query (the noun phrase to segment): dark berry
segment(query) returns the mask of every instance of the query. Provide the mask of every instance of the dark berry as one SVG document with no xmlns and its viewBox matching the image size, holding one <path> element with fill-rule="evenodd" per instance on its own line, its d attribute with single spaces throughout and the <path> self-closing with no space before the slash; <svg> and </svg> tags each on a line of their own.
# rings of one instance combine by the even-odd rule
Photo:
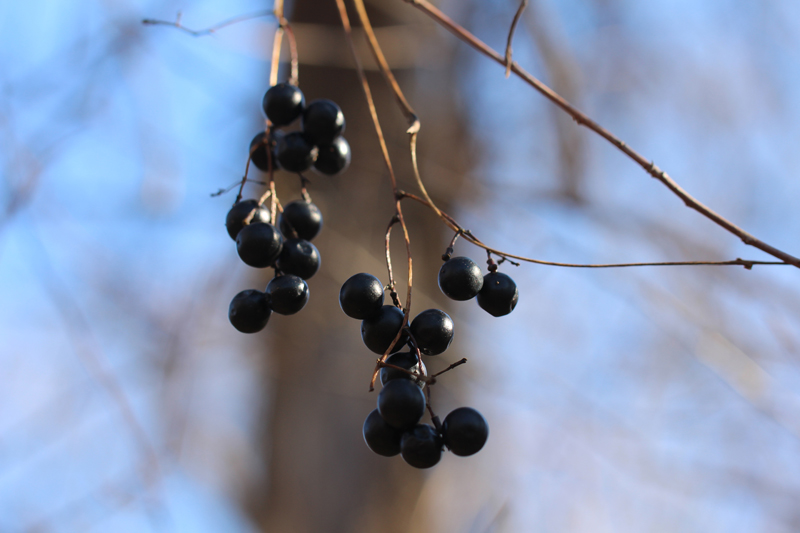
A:
<svg viewBox="0 0 800 533">
<path fill-rule="evenodd" d="M 279 218 L 279 224 L 281 232 L 288 237 L 293 237 L 295 233 L 298 238 L 304 239 L 310 241 L 318 234 L 322 226 L 322 216 L 320 211 L 315 205 L 304 200 L 297 200 L 291 202 L 284 207 L 284 211 Z"/>
<path fill-rule="evenodd" d="M 400 429 L 407 429 L 412 427 L 420 420 L 424 413 L 426 405 L 425 396 L 421 389 L 409 380 L 396 379 L 389 382 L 383 387 L 378 395 L 377 405 L 380 415 L 390 426 Z"/>
<path fill-rule="evenodd" d="M 352 318 L 363 320 L 377 315 L 383 305 L 384 297 L 384 289 L 379 279 L 367 273 L 360 273 L 350 277 L 342 286 L 339 295 L 339 302 L 342 309 L 346 315 Z"/>
<path fill-rule="evenodd" d="M 349 167 L 351 159 L 351 154 L 350 147 L 344 137 L 339 136 L 328 145 L 318 145 L 318 156 L 313 168 L 326 175 L 334 176 L 342 173 Z"/>
<path fill-rule="evenodd" d="M 384 354 L 401 329 L 404 319 L 404 314 L 399 308 L 389 305 L 384 305 L 379 310 L 377 314 L 362 321 L 361 329 L 362 339 L 365 345 L 372 351 L 378 354 Z M 399 351 L 406 344 L 408 337 L 404 332 L 393 348 L 392 353 Z"/>
<path fill-rule="evenodd" d="M 438 275 L 438 280 L 439 286 L 443 293 L 452 299 L 462 301 L 468 300 L 476 296 L 482 288 L 483 282 L 483 277 L 480 267 L 473 261 L 466 257 L 453 257 L 444 263 L 441 268 Z"/>
<path fill-rule="evenodd" d="M 390 457 L 399 454 L 401 448 L 400 444 L 403 433 L 403 431 L 390 426 L 380 415 L 377 409 L 374 409 L 368 416 L 365 421 L 362 430 L 363 437 L 367 445 L 373 452 L 383 456 Z"/>
<path fill-rule="evenodd" d="M 277 158 L 276 148 L 278 140 L 285 135 L 282 131 L 277 130 L 268 135 L 264 132 L 258 133 L 253 139 L 250 144 L 250 152 L 251 162 L 260 170 L 264 172 L 269 172 L 270 157 L 268 152 L 272 152 L 272 169 L 276 170 L 280 167 Z"/>
<path fill-rule="evenodd" d="M 288 274 L 273 278 L 266 287 L 266 292 L 270 298 L 270 305 L 275 312 L 284 315 L 289 315 L 297 313 L 305 306 L 309 299 L 309 289 L 307 283 L 298 276 Z"/>
<path fill-rule="evenodd" d="M 288 239 L 284 241 L 282 251 L 276 262 L 276 268 L 285 274 L 292 274 L 306 280 L 312 277 L 318 270 L 320 266 L 320 256 L 316 247 L 308 241 L 303 239 Z"/>
<path fill-rule="evenodd" d="M 437 464 L 441 459 L 443 443 L 441 438 L 432 426 L 425 424 L 419 424 L 404 433 L 401 439 L 401 455 L 405 462 L 414 467 L 422 469 L 431 467 Z"/>
<path fill-rule="evenodd" d="M 483 287 L 476 298 L 480 307 L 492 315 L 498 317 L 508 315 L 515 307 L 518 301 L 518 290 L 516 284 L 508 275 L 498 272 L 491 272 L 484 277 Z"/>
<path fill-rule="evenodd" d="M 298 87 L 285 83 L 280 83 L 270 87 L 263 97 L 262 106 L 267 118 L 276 126 L 284 126 L 289 124 L 299 117 L 303 113 L 305 101 L 303 94 Z"/>
<path fill-rule="evenodd" d="M 248 224 L 259 223 L 268 223 L 271 221 L 270 210 L 263 206 L 259 206 L 257 200 L 253 199 L 248 199 L 236 203 L 229 211 L 226 217 L 226 229 L 231 238 L 235 240 L 240 230 L 245 226 L 244 221 L 253 214 Z"/>
<path fill-rule="evenodd" d="M 256 290 L 246 290 L 237 294 L 230 303 L 228 316 L 231 323 L 238 331 L 245 333 L 254 333 L 262 330 L 267 324 L 273 310 L 269 307 L 269 300 L 266 294 Z"/>
<path fill-rule="evenodd" d="M 442 431 L 444 442 L 453 453 L 460 456 L 469 456 L 479 451 L 484 445 L 488 437 L 489 430 L 487 422 L 479 412 L 469 407 L 461 407 L 453 411 L 446 416 L 442 425 Z"/>
<path fill-rule="evenodd" d="M 243 262 L 252 267 L 261 268 L 272 266 L 280 254 L 282 247 L 282 236 L 272 224 L 259 222 L 245 226 L 238 233 L 236 239 L 238 253 Z"/>
<path fill-rule="evenodd" d="M 437 355 L 443 353 L 449 346 L 453 338 L 454 332 L 454 324 L 449 315 L 438 309 L 429 309 L 418 314 L 411 323 L 410 328 L 411 333 L 416 342 L 418 347 L 423 354 L 428 355 Z"/>
<path fill-rule="evenodd" d="M 345 118 L 339 106 L 331 100 L 322 99 L 311 102 L 304 110 L 302 124 L 303 132 L 312 144 L 321 145 L 326 145 L 331 144 L 333 140 L 344 132 L 345 126 Z"/>
<path fill-rule="evenodd" d="M 281 168 L 290 172 L 303 172 L 309 169 L 314 163 L 318 155 L 318 151 L 317 147 L 308 141 L 301 132 L 293 132 L 287 134 L 279 139 L 277 143 L 276 155 Z"/>
<path fill-rule="evenodd" d="M 391 364 L 418 374 L 426 375 L 426 369 L 425 364 L 418 360 L 415 353 L 406 351 L 407 352 L 399 352 L 392 355 L 387 358 L 386 363 Z M 404 379 L 413 380 L 419 387 L 424 387 L 424 381 L 416 378 L 405 372 L 395 369 L 387 367 L 382 367 L 380 373 L 380 378 L 381 384 L 385 386 L 390 381 L 396 379 Z"/>
</svg>

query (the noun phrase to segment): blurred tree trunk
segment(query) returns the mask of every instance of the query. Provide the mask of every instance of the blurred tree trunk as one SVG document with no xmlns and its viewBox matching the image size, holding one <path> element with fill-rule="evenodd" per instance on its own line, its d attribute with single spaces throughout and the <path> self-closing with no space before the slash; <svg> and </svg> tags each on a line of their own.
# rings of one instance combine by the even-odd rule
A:
<svg viewBox="0 0 800 533">
<path fill-rule="evenodd" d="M 412 518 L 415 524 L 425 523 L 426 502 L 418 500 L 426 475 L 407 465 L 398 457 L 389 459 L 375 455 L 365 445 L 360 431 L 365 417 L 375 406 L 377 392 L 366 392 L 376 356 L 366 349 L 360 339 L 360 323 L 345 316 L 338 306 L 338 288 L 352 274 L 367 271 L 388 282 L 383 256 L 383 235 L 393 212 L 393 195 L 355 69 L 304 63 L 304 50 L 334 45 L 349 57 L 334 1 L 296 0 L 289 19 L 298 25 L 298 45 L 301 63 L 300 84 L 307 100 L 330 98 L 342 106 L 347 122 L 346 137 L 352 146 L 353 162 L 349 171 L 336 179 L 311 175 L 310 193 L 323 212 L 325 226 L 315 242 L 323 259 L 322 269 L 309 283 L 312 299 L 300 314 L 288 317 L 272 315 L 262 368 L 261 407 L 258 438 L 263 471 L 254 474 L 242 497 L 245 509 L 263 532 L 409 532 Z M 470 164 L 470 151 L 458 102 L 453 49 L 439 41 L 436 52 L 450 58 L 422 75 L 409 68 L 395 72 L 422 120 L 420 155 L 423 174 L 433 195 L 444 209 L 459 201 L 459 187 Z M 444 299 L 435 282 L 442 255 L 451 234 L 430 212 L 407 201 L 403 204 L 411 235 L 414 264 L 414 294 L 412 316 Z M 378 72 L 372 71 L 368 76 L 402 189 L 416 191 L 410 169 L 405 122 Z M 414 9 L 381 11 L 368 4 L 374 27 L 417 24 L 423 37 L 423 19 Z M 405 296 L 406 260 L 400 227 L 394 233 L 392 252 L 399 294 Z M 284 173 L 277 178 L 282 202 L 296 199 L 283 191 L 298 181 Z M 321 41 L 338 28 L 342 42 Z M 451 349 L 444 357 L 448 363 L 462 356 Z M 457 389 L 458 374 L 449 376 L 448 387 Z M 437 198 L 436 191 L 447 191 L 447 199 Z M 424 87 L 413 90 L 413 85 L 424 78 Z M 358 27 L 356 14 L 351 10 L 351 22 Z M 314 28 L 318 28 L 320 41 L 314 42 Z M 390 58 L 403 50 L 386 51 Z"/>
</svg>

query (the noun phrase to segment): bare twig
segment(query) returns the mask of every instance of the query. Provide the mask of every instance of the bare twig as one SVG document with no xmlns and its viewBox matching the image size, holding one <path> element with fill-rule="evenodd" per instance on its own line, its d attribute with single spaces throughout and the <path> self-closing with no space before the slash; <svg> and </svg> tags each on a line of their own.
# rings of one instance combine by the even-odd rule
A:
<svg viewBox="0 0 800 533">
<path fill-rule="evenodd" d="M 509 78 L 511 72 L 512 58 L 512 47 L 513 37 L 517 26 L 522 14 L 528 3 L 528 0 L 522 0 L 514 17 L 511 24 L 507 40 L 505 55 L 505 62 L 506 66 L 505 77 Z"/>
<path fill-rule="evenodd" d="M 389 173 L 395 204 L 395 214 L 402 228 L 406 247 L 408 264 L 407 268 L 408 272 L 407 289 L 404 312 L 404 319 L 401 329 L 392 343 L 390 349 L 396 344 L 408 322 L 408 317 L 410 313 L 413 279 L 412 257 L 408 229 L 403 216 L 400 197 L 396 179 L 386 143 L 378 117 L 371 91 L 362 66 L 353 40 L 351 27 L 344 0 L 336 0 L 344 32 L 353 56 L 360 82 L 365 95 L 375 131 L 377 135 L 385 164 Z M 374 384 L 380 369 L 376 365 L 370 385 L 370 391 L 374 390 Z M 380 361 L 384 361 L 388 356 L 388 349 Z"/>
<path fill-rule="evenodd" d="M 667 187 L 689 207 L 741 239 L 746 244 L 757 248 L 779 259 L 784 263 L 800 268 L 800 259 L 759 240 L 698 201 L 677 184 L 668 174 L 582 112 L 573 106 L 557 93 L 512 61 L 510 65 L 510 70 L 571 116 L 575 122 L 588 128 L 607 140 L 640 166 L 649 174 Z M 502 65 L 506 66 L 506 59 L 497 52 L 450 18 L 426 0 L 403 0 L 418 8 L 452 33 L 478 51 Z M 752 261 L 747 264 L 758 264 Z"/>
<path fill-rule="evenodd" d="M 742 266 L 748 270 L 757 265 L 788 265 L 784 262 L 778 262 L 747 260 L 739 258 L 728 261 L 694 261 L 672 262 L 648 262 L 601 264 L 580 264 L 564 263 L 541 260 L 508 253 L 488 246 L 479 239 L 469 230 L 464 230 L 448 213 L 440 212 L 444 219 L 457 228 L 457 235 L 462 235 L 465 240 L 503 259 L 510 261 L 514 259 L 530 263 L 551 266 L 575 268 L 611 268 L 657 266 L 693 266 L 708 265 L 723 266 L 727 265 Z M 401 197 L 411 199 L 429 207 L 432 206 L 424 199 L 415 195 L 401 191 Z"/>
<path fill-rule="evenodd" d="M 181 14 L 179 11 L 174 22 L 152 19 L 143 19 L 141 24 L 148 25 L 162 25 L 174 27 L 190 35 L 197 37 L 211 35 L 223 28 L 242 22 L 258 18 L 273 16 L 275 15 L 274 10 L 263 10 L 248 14 L 240 15 L 229 19 L 222 22 L 201 30 L 193 30 L 186 27 L 181 24 Z"/>
</svg>

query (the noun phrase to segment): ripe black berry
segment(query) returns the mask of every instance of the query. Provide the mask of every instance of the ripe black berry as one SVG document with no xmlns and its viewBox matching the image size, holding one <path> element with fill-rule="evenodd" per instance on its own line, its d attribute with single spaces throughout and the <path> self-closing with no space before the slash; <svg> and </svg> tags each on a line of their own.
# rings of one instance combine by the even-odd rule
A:
<svg viewBox="0 0 800 533">
<path fill-rule="evenodd" d="M 428 355 L 437 355 L 443 353 L 449 346 L 453 338 L 454 330 L 454 324 L 450 316 L 438 309 L 429 309 L 418 314 L 411 323 L 410 328 L 411 333 L 416 342 L 418 347 L 423 354 Z"/>
<path fill-rule="evenodd" d="M 228 316 L 231 323 L 238 331 L 245 333 L 254 333 L 262 330 L 267 324 L 273 310 L 269 307 L 269 300 L 266 294 L 256 290 L 246 290 L 237 294 L 230 303 Z"/>
<path fill-rule="evenodd" d="M 281 130 L 274 130 L 269 136 L 264 132 L 259 132 L 253 139 L 250 144 L 251 162 L 260 170 L 264 172 L 269 172 L 269 151 L 272 151 L 272 169 L 276 170 L 280 167 L 277 158 L 276 147 L 277 141 L 285 135 Z"/>
<path fill-rule="evenodd" d="M 279 218 L 279 224 L 281 232 L 288 237 L 293 235 L 292 230 L 296 233 L 297 237 L 305 240 L 310 241 L 318 234 L 322 226 L 322 216 L 320 211 L 315 205 L 304 200 L 297 200 L 291 202 L 284 207 L 284 211 Z"/>
<path fill-rule="evenodd" d="M 425 396 L 421 389 L 409 380 L 397 379 L 388 382 L 381 390 L 378 396 L 377 405 L 380 415 L 390 426 L 400 429 L 407 429 L 412 427 L 420 420 L 424 413 L 426 404 Z"/>
<path fill-rule="evenodd" d="M 280 83 L 269 88 L 263 98 L 262 105 L 264 111 L 268 119 L 276 126 L 284 126 L 289 124 L 299 117 L 303 113 L 305 101 L 303 94 L 298 87 L 285 83 Z"/>
<path fill-rule="evenodd" d="M 362 434 L 367 445 L 373 452 L 383 456 L 391 457 L 400 453 L 401 447 L 400 443 L 404 431 L 391 427 L 380 415 L 376 408 L 367 416 L 362 429 Z"/>
<path fill-rule="evenodd" d="M 239 232 L 244 226 L 244 221 L 253 213 L 252 217 L 249 223 L 269 223 L 271 218 L 269 210 L 263 206 L 258 206 L 257 200 L 253 199 L 248 199 L 236 203 L 229 211 L 226 217 L 226 229 L 231 238 L 235 240 Z"/>
<path fill-rule="evenodd" d="M 396 353 L 387 358 L 386 363 L 397 366 L 418 374 L 427 375 L 427 370 L 423 362 L 417 360 L 416 354 L 412 351 Z M 380 378 L 381 384 L 385 386 L 390 381 L 396 379 L 404 379 L 413 380 L 419 387 L 424 387 L 424 381 L 416 378 L 405 372 L 395 369 L 387 367 L 382 367 L 380 373 Z"/>
<path fill-rule="evenodd" d="M 238 253 L 243 262 L 253 267 L 262 268 L 272 266 L 280 254 L 283 240 L 281 235 L 272 224 L 261 222 L 245 226 L 238 233 L 236 239 Z"/>
<path fill-rule="evenodd" d="M 440 269 L 438 276 L 438 280 L 439 286 L 443 293 L 452 299 L 462 301 L 468 300 L 476 296 L 482 288 L 483 282 L 483 277 L 480 267 L 473 261 L 466 257 L 453 257 L 445 262 Z"/>
<path fill-rule="evenodd" d="M 362 321 L 361 329 L 362 339 L 365 345 L 372 351 L 378 354 L 384 354 L 402 327 L 404 319 L 404 314 L 399 308 L 389 305 L 383 305 L 376 315 Z M 398 341 L 393 348 L 393 352 L 399 351 L 404 346 L 408 339 L 407 334 L 403 333 Z"/>
<path fill-rule="evenodd" d="M 460 456 L 469 456 L 479 451 L 484 445 L 488 437 L 489 430 L 487 422 L 479 412 L 469 407 L 461 407 L 453 411 L 446 416 L 442 426 L 442 431 L 444 442 L 453 453 Z"/>
<path fill-rule="evenodd" d="M 491 272 L 484 277 L 483 287 L 478 295 L 477 299 L 479 306 L 492 315 L 496 317 L 504 316 L 510 313 L 515 307 L 518 301 L 518 290 L 516 284 L 508 275 L 498 272 Z"/>
<path fill-rule="evenodd" d="M 288 239 L 284 241 L 282 251 L 276 262 L 276 268 L 285 274 L 292 274 L 306 280 L 313 276 L 318 270 L 320 266 L 320 256 L 316 247 L 308 241 L 303 239 Z"/>
<path fill-rule="evenodd" d="M 311 102 L 304 110 L 302 124 L 303 132 L 312 144 L 321 145 L 326 145 L 331 144 L 333 140 L 344 132 L 345 126 L 345 118 L 339 106 L 331 100 L 322 99 Z"/>
<path fill-rule="evenodd" d="M 360 273 L 350 277 L 342 286 L 339 295 L 339 302 L 342 309 L 346 315 L 352 318 L 363 320 L 377 315 L 383 305 L 384 297 L 384 291 L 383 286 L 378 278 L 366 273 Z"/>
<path fill-rule="evenodd" d="M 303 133 L 299 132 L 292 132 L 278 139 L 276 154 L 280 167 L 289 172 L 303 172 L 311 168 L 318 156 L 318 150 L 316 146 L 305 138 Z"/>
<path fill-rule="evenodd" d="M 334 176 L 344 172 L 349 167 L 351 159 L 351 154 L 350 147 L 344 137 L 339 136 L 333 140 L 331 144 L 327 145 L 318 145 L 318 156 L 314 166 L 315 169 L 324 174 Z"/>
<path fill-rule="evenodd" d="M 270 298 L 270 305 L 275 312 L 284 315 L 290 315 L 298 312 L 307 304 L 309 297 L 309 289 L 307 283 L 298 276 L 288 274 L 273 278 L 266 287 L 266 292 Z"/>
<path fill-rule="evenodd" d="M 422 469 L 431 467 L 437 464 L 441 458 L 443 442 L 441 438 L 432 426 L 425 424 L 419 424 L 403 434 L 401 441 L 401 457 L 411 466 Z"/>
</svg>

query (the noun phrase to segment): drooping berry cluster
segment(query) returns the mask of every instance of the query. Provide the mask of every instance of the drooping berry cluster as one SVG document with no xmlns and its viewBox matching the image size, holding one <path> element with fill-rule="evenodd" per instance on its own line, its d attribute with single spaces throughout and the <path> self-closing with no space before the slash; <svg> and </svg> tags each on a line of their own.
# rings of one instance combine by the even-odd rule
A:
<svg viewBox="0 0 800 533">
<path fill-rule="evenodd" d="M 244 333 L 254 333 L 262 330 L 266 325 L 273 311 L 280 314 L 289 315 L 299 312 L 306 304 L 309 298 L 309 289 L 306 281 L 318 271 L 320 264 L 320 255 L 317 249 L 310 241 L 321 230 L 322 220 L 321 213 L 313 203 L 297 200 L 287 205 L 279 218 L 280 231 L 270 223 L 270 212 L 263 206 L 259 206 L 256 200 L 251 199 L 237 202 L 229 212 L 226 219 L 226 225 L 229 234 L 236 242 L 238 254 L 244 263 L 257 268 L 274 267 L 276 276 L 268 283 L 265 291 L 245 290 L 236 295 L 231 302 L 229 309 L 229 320 L 236 329 Z"/>
<path fill-rule="evenodd" d="M 250 199 L 238 201 L 227 214 L 226 225 L 229 236 L 236 241 L 238 254 L 244 263 L 255 268 L 275 268 L 275 275 L 264 291 L 246 290 L 236 295 L 229 306 L 229 320 L 236 329 L 245 333 L 254 333 L 264 328 L 273 312 L 286 315 L 297 313 L 305 306 L 309 298 L 308 281 L 320 268 L 320 253 L 310 241 L 321 231 L 322 216 L 318 208 L 312 203 L 305 189 L 306 180 L 302 176 L 303 198 L 292 202 L 283 207 L 275 227 L 272 220 L 274 213 L 262 204 L 267 195 L 260 200 Z M 313 166 L 323 174 L 334 175 L 343 172 L 350 163 L 350 147 L 341 135 L 344 129 L 344 116 L 336 104 L 328 100 L 317 100 L 306 107 L 301 89 L 287 83 L 281 83 L 269 88 L 263 99 L 263 109 L 270 122 L 266 131 L 258 133 L 250 145 L 250 159 L 259 169 L 271 173 L 278 168 L 299 174 Z M 285 133 L 275 128 L 289 125 L 302 116 L 303 132 Z M 277 198 L 273 197 L 271 206 L 278 206 Z"/>
<path fill-rule="evenodd" d="M 448 348 L 453 339 L 454 323 L 446 313 L 438 309 L 429 309 L 418 314 L 408 327 L 404 328 L 404 313 L 395 305 L 384 305 L 384 287 L 376 277 L 362 272 L 351 277 L 342 285 L 339 298 L 342 309 L 349 317 L 362 320 L 361 329 L 363 342 L 371 351 L 382 355 L 388 351 L 394 339 L 400 337 L 380 370 L 380 380 L 383 387 L 377 398 L 377 408 L 368 415 L 363 426 L 363 435 L 368 447 L 377 454 L 387 456 L 401 455 L 409 465 L 419 468 L 429 468 L 438 463 L 445 446 L 457 455 L 472 455 L 482 448 L 488 437 L 488 426 L 484 418 L 473 408 L 460 408 L 450 413 L 442 424 L 432 413 L 432 425 L 420 423 L 427 407 L 433 413 L 423 390 L 426 384 L 435 382 L 435 376 L 429 375 L 421 357 L 439 355 Z"/>
<path fill-rule="evenodd" d="M 288 83 L 280 83 L 267 90 L 262 102 L 263 110 L 273 127 L 269 132 L 259 132 L 251 142 L 251 160 L 260 170 L 268 172 L 272 169 L 280 168 L 289 172 L 302 173 L 312 168 L 323 174 L 333 176 L 343 173 L 350 164 L 351 156 L 350 146 L 342 135 L 345 128 L 345 118 L 339 106 L 331 100 L 321 99 L 313 101 L 306 106 L 304 96 L 299 88 Z M 301 119 L 302 130 L 285 133 L 277 128 L 288 126 L 299 118 Z"/>
</svg>

